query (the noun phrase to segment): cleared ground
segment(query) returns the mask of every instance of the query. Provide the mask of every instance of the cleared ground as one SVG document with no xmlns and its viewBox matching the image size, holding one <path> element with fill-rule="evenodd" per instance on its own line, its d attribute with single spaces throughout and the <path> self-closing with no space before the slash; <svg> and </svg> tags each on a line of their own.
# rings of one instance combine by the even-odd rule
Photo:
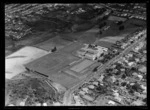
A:
<svg viewBox="0 0 150 110">
<path fill-rule="evenodd" d="M 111 16 L 113 15 L 109 16 L 108 20 L 117 21 L 126 21 L 128 19 L 126 18 L 115 16 Z"/>
<path fill-rule="evenodd" d="M 98 28 L 93 28 L 89 30 L 84 32 L 72 33 L 60 35 L 62 37 L 66 39 L 75 40 L 82 43 L 92 43 L 96 40 L 96 36 L 98 32 Z"/>
<path fill-rule="evenodd" d="M 113 43 L 105 41 L 99 41 L 95 43 L 96 45 L 104 47 L 109 48 L 113 45 Z"/>
<path fill-rule="evenodd" d="M 58 50 L 72 43 L 71 42 L 71 41 L 64 40 L 59 37 L 60 36 L 55 36 L 55 37 L 41 43 L 34 45 L 34 46 L 44 50 L 49 51 L 55 47 L 58 49 L 56 50 Z"/>
<path fill-rule="evenodd" d="M 20 73 L 25 71 L 26 70 L 24 66 L 24 64 L 30 63 L 29 62 L 39 58 L 40 57 L 44 56 L 44 55 L 48 54 L 48 52 L 34 47 L 27 46 L 10 55 L 5 58 L 5 78 L 8 79 L 6 78 L 10 79 L 16 75 Z"/>
<path fill-rule="evenodd" d="M 110 37 L 109 36 L 101 39 L 98 41 L 103 41 L 107 42 L 114 43 L 119 40 L 121 40 L 128 34 L 124 34 L 120 36 Z"/>
<path fill-rule="evenodd" d="M 142 20 L 134 19 L 128 19 L 130 20 L 126 20 L 122 25 L 125 27 L 123 31 L 122 29 L 120 32 L 119 27 L 116 23 L 113 22 L 115 21 L 107 20 L 104 21 L 108 24 L 106 25 L 110 25 L 110 28 L 107 30 L 102 32 L 102 34 L 98 37 L 101 38 L 108 37 L 109 36 L 113 37 L 117 36 L 120 37 L 118 36 L 122 37 L 122 35 L 129 34 L 133 32 L 141 26 L 137 26 L 139 25 L 138 24 L 145 26 L 143 25 L 146 25 L 146 22 Z M 137 25 L 133 25 L 136 24 L 137 24 Z"/>
<path fill-rule="evenodd" d="M 131 33 L 132 33 L 138 29 L 142 26 L 146 25 L 146 22 L 142 20 L 134 19 L 130 19 L 125 21 L 122 25 L 125 27 L 124 30 L 119 30 L 119 26 L 115 23 L 114 24 L 115 19 L 113 22 L 112 18 L 110 21 L 109 19 L 104 21 L 111 27 L 108 30 L 104 31 L 103 30 L 101 35 L 98 35 L 99 40 L 98 38 L 95 43 L 95 44 L 106 47 L 112 47 L 110 46 L 118 40 L 121 40 L 122 39 Z"/>
<path fill-rule="evenodd" d="M 28 36 L 23 38 L 22 40 L 16 41 L 12 41 L 6 38 L 5 41 L 5 56 L 7 56 L 14 52 L 15 52 L 25 46 L 33 46 L 34 45 L 42 42 L 52 38 L 56 36 L 55 35 L 54 33 L 42 32 L 40 32 L 32 35 L 28 35 Z"/>
<path fill-rule="evenodd" d="M 71 54 L 75 56 L 73 53 L 80 49 L 82 46 L 83 48 L 83 43 L 77 42 L 75 42 L 69 45 L 64 48 L 63 48 L 60 50 L 59 51 L 63 53 Z"/>
</svg>

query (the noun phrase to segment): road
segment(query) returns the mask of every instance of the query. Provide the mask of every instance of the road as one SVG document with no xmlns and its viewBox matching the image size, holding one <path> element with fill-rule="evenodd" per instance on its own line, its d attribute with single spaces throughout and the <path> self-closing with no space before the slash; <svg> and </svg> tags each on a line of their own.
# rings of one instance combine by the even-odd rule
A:
<svg viewBox="0 0 150 110">
<path fill-rule="evenodd" d="M 84 79 L 79 83 L 67 91 L 66 92 L 64 95 L 63 104 L 64 105 L 69 105 L 69 103 L 71 99 L 71 95 L 74 91 L 75 89 L 81 86 L 82 86 L 83 83 L 86 82 L 90 81 L 93 77 L 96 77 L 100 74 L 97 74 L 93 73 L 95 74 L 90 74 Z M 146 38 L 146 33 L 143 37 L 138 40 L 128 47 L 117 56 L 112 59 L 108 62 L 100 67 L 99 68 L 97 72 L 99 73 L 104 71 L 106 68 L 107 67 L 111 65 L 109 64 L 111 64 L 117 61 L 117 59 L 118 61 L 120 57 L 127 53 L 135 46 L 141 41 L 144 40 L 145 36 Z"/>
</svg>

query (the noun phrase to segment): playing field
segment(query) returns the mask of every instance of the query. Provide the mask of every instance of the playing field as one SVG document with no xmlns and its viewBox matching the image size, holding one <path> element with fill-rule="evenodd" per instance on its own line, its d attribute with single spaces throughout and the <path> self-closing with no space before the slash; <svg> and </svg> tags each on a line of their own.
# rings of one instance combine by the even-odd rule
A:
<svg viewBox="0 0 150 110">
<path fill-rule="evenodd" d="M 57 52 L 55 53 L 49 54 L 34 61 L 30 63 L 29 63 L 26 65 L 25 66 L 31 70 L 36 71 L 43 74 L 47 76 L 51 76 L 51 74 L 55 74 L 70 63 L 74 61 L 80 59 L 77 57 L 73 56 L 69 54 Z"/>
<path fill-rule="evenodd" d="M 71 68 L 70 69 L 76 72 L 79 72 L 83 70 L 93 64 L 94 62 L 90 60 L 84 59 L 86 60 L 84 60 L 78 64 L 77 64 Z"/>
<path fill-rule="evenodd" d="M 55 82 L 60 84 L 66 88 L 68 89 L 72 87 L 77 84 L 77 83 L 81 80 L 71 75 L 61 72 L 60 73 L 52 74 L 49 76 L 49 79 Z"/>
<path fill-rule="evenodd" d="M 67 50 L 67 47 L 66 47 L 63 52 L 63 50 L 50 54 L 49 54 L 38 59 L 25 65 L 26 69 L 27 67 L 28 69 L 38 73 L 43 74 L 43 75 L 48 77 L 51 80 L 62 85 L 67 88 L 71 87 L 78 82 L 79 79 L 77 78 L 72 75 L 67 74 L 62 72 L 62 68 L 63 69 L 66 67 L 68 67 L 70 63 L 74 61 L 79 60 L 79 58 L 74 56 L 68 52 L 72 52 L 74 49 L 73 47 L 71 50 L 70 45 Z M 71 45 L 74 46 L 76 45 Z"/>
</svg>

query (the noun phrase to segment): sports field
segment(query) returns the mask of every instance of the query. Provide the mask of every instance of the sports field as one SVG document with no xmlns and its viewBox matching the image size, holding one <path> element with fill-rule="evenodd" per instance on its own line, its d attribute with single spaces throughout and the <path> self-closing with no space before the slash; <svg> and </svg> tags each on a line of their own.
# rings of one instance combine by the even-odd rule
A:
<svg viewBox="0 0 150 110">
<path fill-rule="evenodd" d="M 52 75 L 50 74 L 54 74 L 58 72 L 63 68 L 69 64 L 70 63 L 74 61 L 80 59 L 77 57 L 73 56 L 69 54 L 58 52 L 50 54 L 49 54 L 34 61 L 25 65 L 26 67 L 34 71 L 36 71 L 45 75 L 50 76 Z"/>
<path fill-rule="evenodd" d="M 76 77 L 73 76 L 65 73 L 62 73 L 61 70 L 66 67 L 69 66 L 70 63 L 74 61 L 79 60 L 79 58 L 72 55 L 68 53 L 63 52 L 59 51 L 61 52 L 57 52 L 50 54 L 49 54 L 34 61 L 25 65 L 27 68 L 31 70 L 44 75 L 49 77 L 49 79 L 64 86 L 65 87 L 69 88 L 70 87 L 77 82 L 78 82 L 76 78 Z"/>
<path fill-rule="evenodd" d="M 77 64 L 71 68 L 70 69 L 76 72 L 80 72 L 94 63 L 93 61 L 85 59 L 86 60 L 84 60 L 78 64 Z"/>
<path fill-rule="evenodd" d="M 77 78 L 71 75 L 61 72 L 53 74 L 52 73 L 49 77 L 49 79 L 55 82 L 60 84 L 67 89 L 68 89 L 77 84 L 80 80 Z"/>
</svg>

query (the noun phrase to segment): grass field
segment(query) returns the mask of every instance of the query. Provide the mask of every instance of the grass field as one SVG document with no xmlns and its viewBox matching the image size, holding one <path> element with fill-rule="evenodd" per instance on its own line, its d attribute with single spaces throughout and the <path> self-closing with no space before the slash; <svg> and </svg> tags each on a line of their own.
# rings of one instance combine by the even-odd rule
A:
<svg viewBox="0 0 150 110">
<path fill-rule="evenodd" d="M 79 72 L 93 64 L 94 62 L 90 60 L 85 60 L 87 59 L 84 60 L 81 62 L 75 65 L 71 68 L 70 69 L 76 72 Z"/>
<path fill-rule="evenodd" d="M 77 79 L 74 77 L 70 75 L 60 72 L 62 69 L 69 65 L 69 63 L 70 63 L 79 59 L 80 58 L 70 55 L 72 54 L 60 52 L 58 52 L 51 54 L 47 55 L 42 58 L 36 60 L 26 65 L 25 66 L 30 69 L 37 72 L 45 75 L 49 77 L 49 79 L 64 86 L 64 87 L 68 87 L 67 88 L 72 86 L 72 84 L 74 84 L 75 83 Z M 69 82 L 70 80 L 70 84 Z M 71 83 L 71 86 L 70 85 Z"/>
<path fill-rule="evenodd" d="M 53 76 L 48 78 L 51 80 L 60 84 L 66 88 L 67 89 L 71 88 L 72 87 L 78 83 L 79 83 L 80 79 L 77 78 L 71 75 L 61 72 L 62 73 L 57 73 Z"/>
</svg>

